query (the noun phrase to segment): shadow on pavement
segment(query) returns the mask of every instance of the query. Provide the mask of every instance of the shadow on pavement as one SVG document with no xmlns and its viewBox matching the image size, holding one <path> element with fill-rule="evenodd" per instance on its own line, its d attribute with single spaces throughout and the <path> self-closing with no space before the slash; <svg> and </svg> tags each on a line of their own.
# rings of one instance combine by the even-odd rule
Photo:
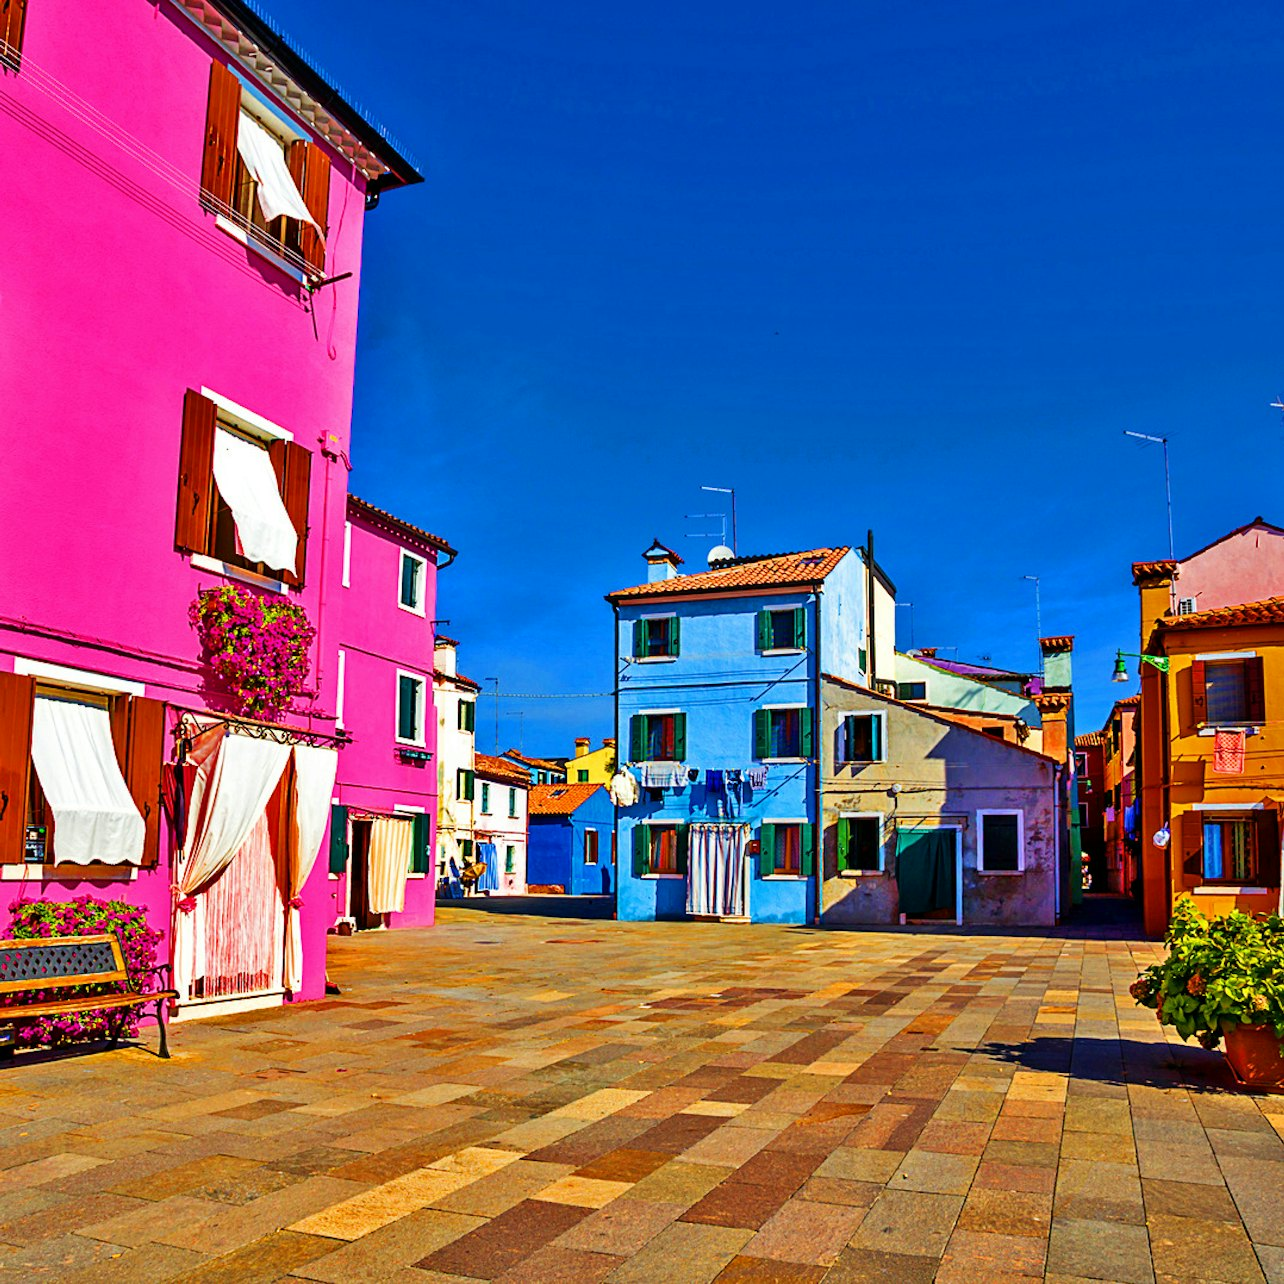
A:
<svg viewBox="0 0 1284 1284">
<path fill-rule="evenodd" d="M 500 896 L 490 895 L 441 900 L 437 903 L 440 909 L 459 909 L 499 915 L 538 916 L 560 919 L 604 920 L 614 918 L 616 898 L 612 895 L 542 895 Z"/>
</svg>

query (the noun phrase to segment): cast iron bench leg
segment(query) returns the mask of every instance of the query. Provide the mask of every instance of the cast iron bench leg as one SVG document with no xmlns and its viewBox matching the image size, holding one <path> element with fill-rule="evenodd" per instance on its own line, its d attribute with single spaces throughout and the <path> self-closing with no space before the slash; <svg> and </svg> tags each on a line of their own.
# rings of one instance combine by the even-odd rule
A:
<svg viewBox="0 0 1284 1284">
<path fill-rule="evenodd" d="M 167 1036 L 165 1018 L 165 1008 L 166 1000 L 162 999 L 157 1002 L 157 1017 L 159 1029 L 159 1056 L 164 1059 L 170 1059 L 167 1043 Z"/>
</svg>

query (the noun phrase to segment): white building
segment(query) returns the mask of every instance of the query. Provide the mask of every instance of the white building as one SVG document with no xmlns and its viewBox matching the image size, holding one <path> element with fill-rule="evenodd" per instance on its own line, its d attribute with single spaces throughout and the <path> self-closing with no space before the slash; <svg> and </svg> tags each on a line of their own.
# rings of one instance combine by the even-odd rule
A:
<svg viewBox="0 0 1284 1284">
<path fill-rule="evenodd" d="M 525 894 L 527 885 L 528 804 L 529 773 L 503 758 L 478 753 L 475 760 L 476 788 L 474 815 L 475 839 L 479 845 L 494 844 L 500 894 Z"/>
<path fill-rule="evenodd" d="M 476 800 L 475 743 L 476 702 L 480 684 L 458 673 L 456 665 L 457 641 L 439 635 L 435 642 L 434 667 L 434 701 L 438 723 L 437 749 L 438 804 L 437 872 L 439 877 L 447 875 L 452 857 L 460 870 L 474 857 Z"/>
</svg>

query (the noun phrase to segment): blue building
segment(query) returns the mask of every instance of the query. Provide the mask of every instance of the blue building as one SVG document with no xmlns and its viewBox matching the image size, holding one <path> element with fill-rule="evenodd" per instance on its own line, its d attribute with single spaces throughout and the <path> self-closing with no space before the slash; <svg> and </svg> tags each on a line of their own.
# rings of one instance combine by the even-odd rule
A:
<svg viewBox="0 0 1284 1284">
<path fill-rule="evenodd" d="M 605 787 L 599 784 L 545 784 L 532 786 L 529 793 L 529 828 L 527 862 L 527 887 L 560 887 L 569 895 L 612 893 L 615 889 L 615 810 Z"/>
<path fill-rule="evenodd" d="M 617 734 L 622 762 L 641 785 L 639 801 L 618 811 L 619 884 L 616 914 L 622 919 L 706 917 L 803 924 L 817 919 L 816 831 L 820 793 L 818 744 L 822 672 L 867 685 L 875 674 L 894 677 L 894 590 L 864 550 L 839 547 L 760 557 L 719 557 L 716 549 L 706 572 L 679 574 L 680 558 L 657 541 L 646 553 L 648 581 L 607 595 L 615 613 Z"/>
</svg>

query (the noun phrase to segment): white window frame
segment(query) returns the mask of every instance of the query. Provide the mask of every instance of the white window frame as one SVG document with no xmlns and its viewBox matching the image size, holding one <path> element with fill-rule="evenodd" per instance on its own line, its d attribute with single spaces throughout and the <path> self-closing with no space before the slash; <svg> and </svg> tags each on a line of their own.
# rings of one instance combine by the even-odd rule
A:
<svg viewBox="0 0 1284 1284">
<path fill-rule="evenodd" d="M 791 702 L 787 703 L 768 704 L 757 706 L 758 710 L 771 712 L 796 710 L 801 711 L 807 710 L 812 706 L 807 702 Z M 759 760 L 764 763 L 785 764 L 795 764 L 806 763 L 810 760 L 802 756 L 787 756 L 785 757 L 766 757 Z M 801 720 L 800 723 L 800 743 L 799 747 L 801 750 Z M 816 732 L 813 724 L 813 743 Z M 787 820 L 780 823 L 792 823 Z"/>
<path fill-rule="evenodd" d="M 345 520 L 342 561 L 342 576 L 341 581 L 343 588 L 351 587 L 352 522 Z"/>
<path fill-rule="evenodd" d="M 398 564 L 397 591 L 397 602 L 399 609 L 423 618 L 426 614 L 426 581 L 427 559 L 422 556 L 402 547 Z M 418 601 L 416 605 L 407 605 L 400 599 L 405 562 L 408 560 L 418 563 L 419 573 L 416 583 Z"/>
<path fill-rule="evenodd" d="M 807 653 L 807 647 L 791 647 L 777 648 L 771 647 L 757 653 L 763 656 L 803 655 Z M 770 614 L 782 614 L 787 612 L 793 614 L 800 610 L 804 613 L 805 627 L 807 622 L 807 604 L 801 604 L 797 606 L 779 607 L 764 607 L 763 610 Z"/>
<path fill-rule="evenodd" d="M 594 826 L 586 826 L 584 830 L 584 854 L 582 860 L 582 864 L 596 866 L 600 864 L 600 837 L 599 830 Z M 591 832 L 594 837 L 594 859 L 591 863 L 587 858 L 588 836 Z"/>
<path fill-rule="evenodd" d="M 634 656 L 630 654 L 628 658 L 634 663 L 640 664 L 671 663 L 675 662 L 679 657 L 674 655 L 652 656 Z M 675 610 L 665 612 L 653 612 L 640 614 L 637 618 L 641 620 L 662 619 L 678 619 L 678 614 Z M 630 632 L 627 648 L 628 653 L 632 651 L 631 625 L 625 625 Z"/>
<path fill-rule="evenodd" d="M 879 744 L 880 756 L 872 759 L 855 759 L 849 758 L 835 764 L 836 767 L 873 765 L 888 762 L 888 734 L 889 730 L 887 712 L 880 710 L 857 710 L 840 711 L 840 720 L 844 722 L 851 717 L 866 717 L 879 720 Z"/>
<path fill-rule="evenodd" d="M 864 819 L 876 819 L 879 828 L 877 849 L 878 864 L 876 869 L 846 870 L 837 870 L 837 876 L 846 879 L 886 876 L 886 854 L 888 834 L 885 813 L 874 811 L 840 811 L 837 816 L 837 820 Z"/>
<path fill-rule="evenodd" d="M 342 729 L 344 725 L 344 709 L 346 678 L 346 650 L 338 647 L 336 677 L 337 684 L 336 703 L 336 727 Z"/>
<path fill-rule="evenodd" d="M 427 681 L 422 674 L 397 668 L 394 691 L 394 738 L 396 743 L 418 748 L 426 748 L 426 717 Z M 419 685 L 417 724 L 420 729 L 419 735 L 411 740 L 400 735 L 400 704 L 401 680 L 402 676 L 414 679 Z"/>
<path fill-rule="evenodd" d="M 979 875 L 992 876 L 1011 876 L 1024 874 L 1026 870 L 1026 860 L 1024 826 L 1024 810 L 1014 808 L 984 808 L 977 810 L 977 871 Z M 984 817 L 993 815 L 1017 816 L 1018 864 L 1016 870 L 987 870 L 984 864 Z"/>
<path fill-rule="evenodd" d="M 58 685 L 108 694 L 144 696 L 146 689 L 144 683 L 62 665 L 28 659 L 20 656 L 14 659 L 14 674 L 37 677 Z"/>
<path fill-rule="evenodd" d="M 759 843 L 761 843 L 761 830 L 763 826 L 770 825 L 776 827 L 788 825 L 806 826 L 811 823 L 806 817 L 764 817 L 759 820 Z M 783 873 L 773 873 L 759 876 L 760 881 L 782 881 L 797 882 L 808 881 L 815 876 L 802 873 L 797 874 Z M 796 761 L 776 759 L 771 761 Z M 802 853 L 800 844 L 800 862 Z M 818 853 L 813 853 L 814 860 Z"/>
<path fill-rule="evenodd" d="M 648 818 L 637 823 L 648 829 L 653 827 L 679 829 L 682 823 L 674 819 L 654 818 Z M 682 873 L 648 873 L 641 875 L 641 879 L 645 881 L 678 880 L 685 880 L 686 875 Z"/>
</svg>

